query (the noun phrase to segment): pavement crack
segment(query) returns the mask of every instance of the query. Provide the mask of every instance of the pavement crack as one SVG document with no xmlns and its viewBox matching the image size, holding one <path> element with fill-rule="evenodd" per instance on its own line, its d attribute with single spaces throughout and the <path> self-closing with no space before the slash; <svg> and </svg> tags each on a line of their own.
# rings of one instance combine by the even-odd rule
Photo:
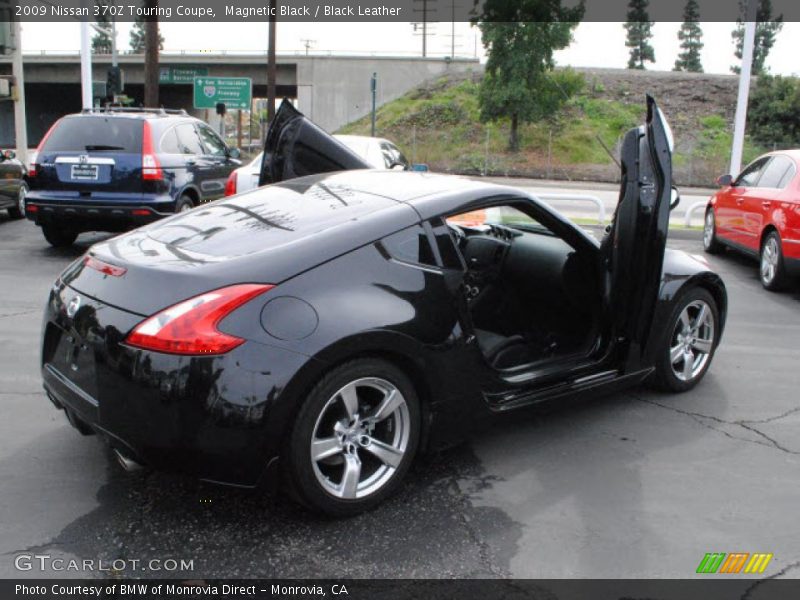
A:
<svg viewBox="0 0 800 600">
<path fill-rule="evenodd" d="M 22 311 L 14 313 L 0 314 L 0 319 L 3 319 L 13 317 L 21 316 L 38 313 L 40 309 L 32 309 L 30 310 Z"/>
<path fill-rule="evenodd" d="M 800 456 L 800 452 L 787 448 L 771 437 L 752 425 L 752 423 L 761 423 L 757 421 L 748 421 L 744 420 L 730 421 L 706 414 L 689 411 L 630 394 L 634 399 L 689 417 L 702 426 L 722 434 L 731 439 L 761 446 L 774 448 L 786 453 Z M 708 421 L 715 423 L 743 429 L 759 436 L 763 441 L 755 440 L 741 437 L 714 425 Z M 787 413 L 764 421 L 776 420 L 800 409 L 794 409 Z"/>
<path fill-rule="evenodd" d="M 791 563 L 779 571 L 765 578 L 758 580 L 745 590 L 745 593 L 741 596 L 741 600 L 748 600 L 753 592 L 755 590 L 766 582 L 771 580 L 778 579 L 787 574 L 791 570 L 800 567 L 800 561 Z"/>
<path fill-rule="evenodd" d="M 737 421 L 737 423 L 760 424 L 770 423 L 776 421 L 780 420 L 786 417 L 796 413 L 800 412 L 800 407 L 796 407 L 778 415 L 764 419 L 756 420 L 745 420 Z"/>
</svg>

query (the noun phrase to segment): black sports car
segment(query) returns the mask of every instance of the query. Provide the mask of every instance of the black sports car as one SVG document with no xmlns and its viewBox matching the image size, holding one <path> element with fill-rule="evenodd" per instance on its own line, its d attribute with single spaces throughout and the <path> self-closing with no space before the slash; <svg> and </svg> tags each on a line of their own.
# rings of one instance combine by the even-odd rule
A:
<svg viewBox="0 0 800 600">
<path fill-rule="evenodd" d="M 14 219 L 24 218 L 25 214 L 26 197 L 28 190 L 28 186 L 25 180 L 26 174 L 25 166 L 17 159 L 13 151 L 0 151 L 0 209 L 7 209 L 9 216 Z"/>
<path fill-rule="evenodd" d="M 607 392 L 647 381 L 667 390 L 683 391 L 697 384 L 708 369 L 723 330 L 727 304 L 724 283 L 700 261 L 665 247 L 671 199 L 671 133 L 654 101 L 648 98 L 647 123 L 628 132 L 622 148 L 622 185 L 614 222 L 602 243 L 521 190 L 432 174 L 360 170 L 364 162 L 284 102 L 268 134 L 262 178 L 277 183 L 178 215 L 95 245 L 59 277 L 50 294 L 43 333 L 42 370 L 46 393 L 80 431 L 105 435 L 125 466 L 141 464 L 187 472 L 206 480 L 253 487 L 277 474 L 310 508 L 336 515 L 354 514 L 377 504 L 398 488 L 412 460 L 424 450 L 455 442 L 487 416 L 558 398 Z"/>
</svg>

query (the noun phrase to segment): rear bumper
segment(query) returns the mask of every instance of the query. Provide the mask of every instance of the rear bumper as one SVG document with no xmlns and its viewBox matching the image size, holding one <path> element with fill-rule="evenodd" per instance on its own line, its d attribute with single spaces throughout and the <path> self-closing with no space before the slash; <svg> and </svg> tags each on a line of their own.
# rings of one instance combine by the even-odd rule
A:
<svg viewBox="0 0 800 600">
<path fill-rule="evenodd" d="M 94 200 L 90 202 L 55 202 L 37 198 L 35 195 L 29 195 L 26 201 L 26 217 L 38 225 L 54 223 L 79 231 L 101 230 L 106 231 L 124 231 L 161 219 L 174 213 L 175 202 L 169 197 L 134 203 L 113 203 Z"/>
<path fill-rule="evenodd" d="M 248 487 L 268 483 L 278 455 L 295 401 L 286 391 L 287 385 L 310 358 L 250 341 L 222 356 L 177 356 L 145 351 L 123 345 L 124 335 L 144 317 L 104 305 L 62 284 L 51 293 L 44 319 L 41 372 L 45 391 L 56 406 L 67 411 L 71 423 L 83 433 L 96 432 L 129 459 L 159 470 L 178 472 L 217 483 Z M 64 304 L 77 295 L 82 297 L 81 307 L 72 321 L 65 315 Z"/>
</svg>

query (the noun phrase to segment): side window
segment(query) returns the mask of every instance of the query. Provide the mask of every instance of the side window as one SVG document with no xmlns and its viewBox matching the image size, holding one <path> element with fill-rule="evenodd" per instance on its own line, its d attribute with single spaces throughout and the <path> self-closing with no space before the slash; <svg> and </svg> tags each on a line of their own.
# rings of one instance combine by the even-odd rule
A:
<svg viewBox="0 0 800 600">
<path fill-rule="evenodd" d="M 780 184 L 784 177 L 788 169 L 792 166 L 792 161 L 787 157 L 778 155 L 773 157 L 769 164 L 765 167 L 761 176 L 758 182 L 758 187 L 765 188 L 778 188 L 782 187 Z"/>
<path fill-rule="evenodd" d="M 197 127 L 204 146 L 206 149 L 208 154 L 215 156 L 225 156 L 227 150 L 225 145 L 215 132 L 205 125 L 198 125 Z"/>
<path fill-rule="evenodd" d="M 448 269 L 463 270 L 465 266 L 457 249 L 453 231 L 446 224 L 442 218 L 434 218 L 430 222 L 436 243 L 442 262 L 444 268 Z"/>
<path fill-rule="evenodd" d="M 779 183 L 777 188 L 782 189 L 786 188 L 793 179 L 796 173 L 796 167 L 793 161 L 792 161 L 789 167 Z"/>
<path fill-rule="evenodd" d="M 191 123 L 184 123 L 175 128 L 177 135 L 181 154 L 201 155 L 205 153 L 199 137 L 195 128 Z"/>
<path fill-rule="evenodd" d="M 381 239 L 381 244 L 391 257 L 399 261 L 437 267 L 436 261 L 425 231 L 421 225 L 415 225 Z"/>
<path fill-rule="evenodd" d="M 384 159 L 384 163 L 386 168 L 391 168 L 392 163 L 394 162 L 394 158 L 390 149 L 387 144 L 381 142 L 380 147 Z"/>
<path fill-rule="evenodd" d="M 161 137 L 160 149 L 162 153 L 171 154 L 180 154 L 182 153 L 177 135 L 176 128 L 172 127 Z"/>
<path fill-rule="evenodd" d="M 765 157 L 756 160 L 745 168 L 736 179 L 733 186 L 740 187 L 754 187 L 757 183 L 761 174 L 762 170 L 769 159 L 769 157 Z"/>
</svg>

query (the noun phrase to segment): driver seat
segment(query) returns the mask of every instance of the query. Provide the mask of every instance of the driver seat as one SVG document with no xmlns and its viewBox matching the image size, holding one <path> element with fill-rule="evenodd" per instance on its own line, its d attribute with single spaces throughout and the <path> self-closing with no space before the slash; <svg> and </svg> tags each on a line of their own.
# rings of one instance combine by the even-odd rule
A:
<svg viewBox="0 0 800 600">
<path fill-rule="evenodd" d="M 507 337 L 485 330 L 475 329 L 476 338 L 479 348 L 490 365 L 496 369 L 506 369 L 531 362 L 533 357 L 525 340 L 520 334 Z"/>
</svg>

